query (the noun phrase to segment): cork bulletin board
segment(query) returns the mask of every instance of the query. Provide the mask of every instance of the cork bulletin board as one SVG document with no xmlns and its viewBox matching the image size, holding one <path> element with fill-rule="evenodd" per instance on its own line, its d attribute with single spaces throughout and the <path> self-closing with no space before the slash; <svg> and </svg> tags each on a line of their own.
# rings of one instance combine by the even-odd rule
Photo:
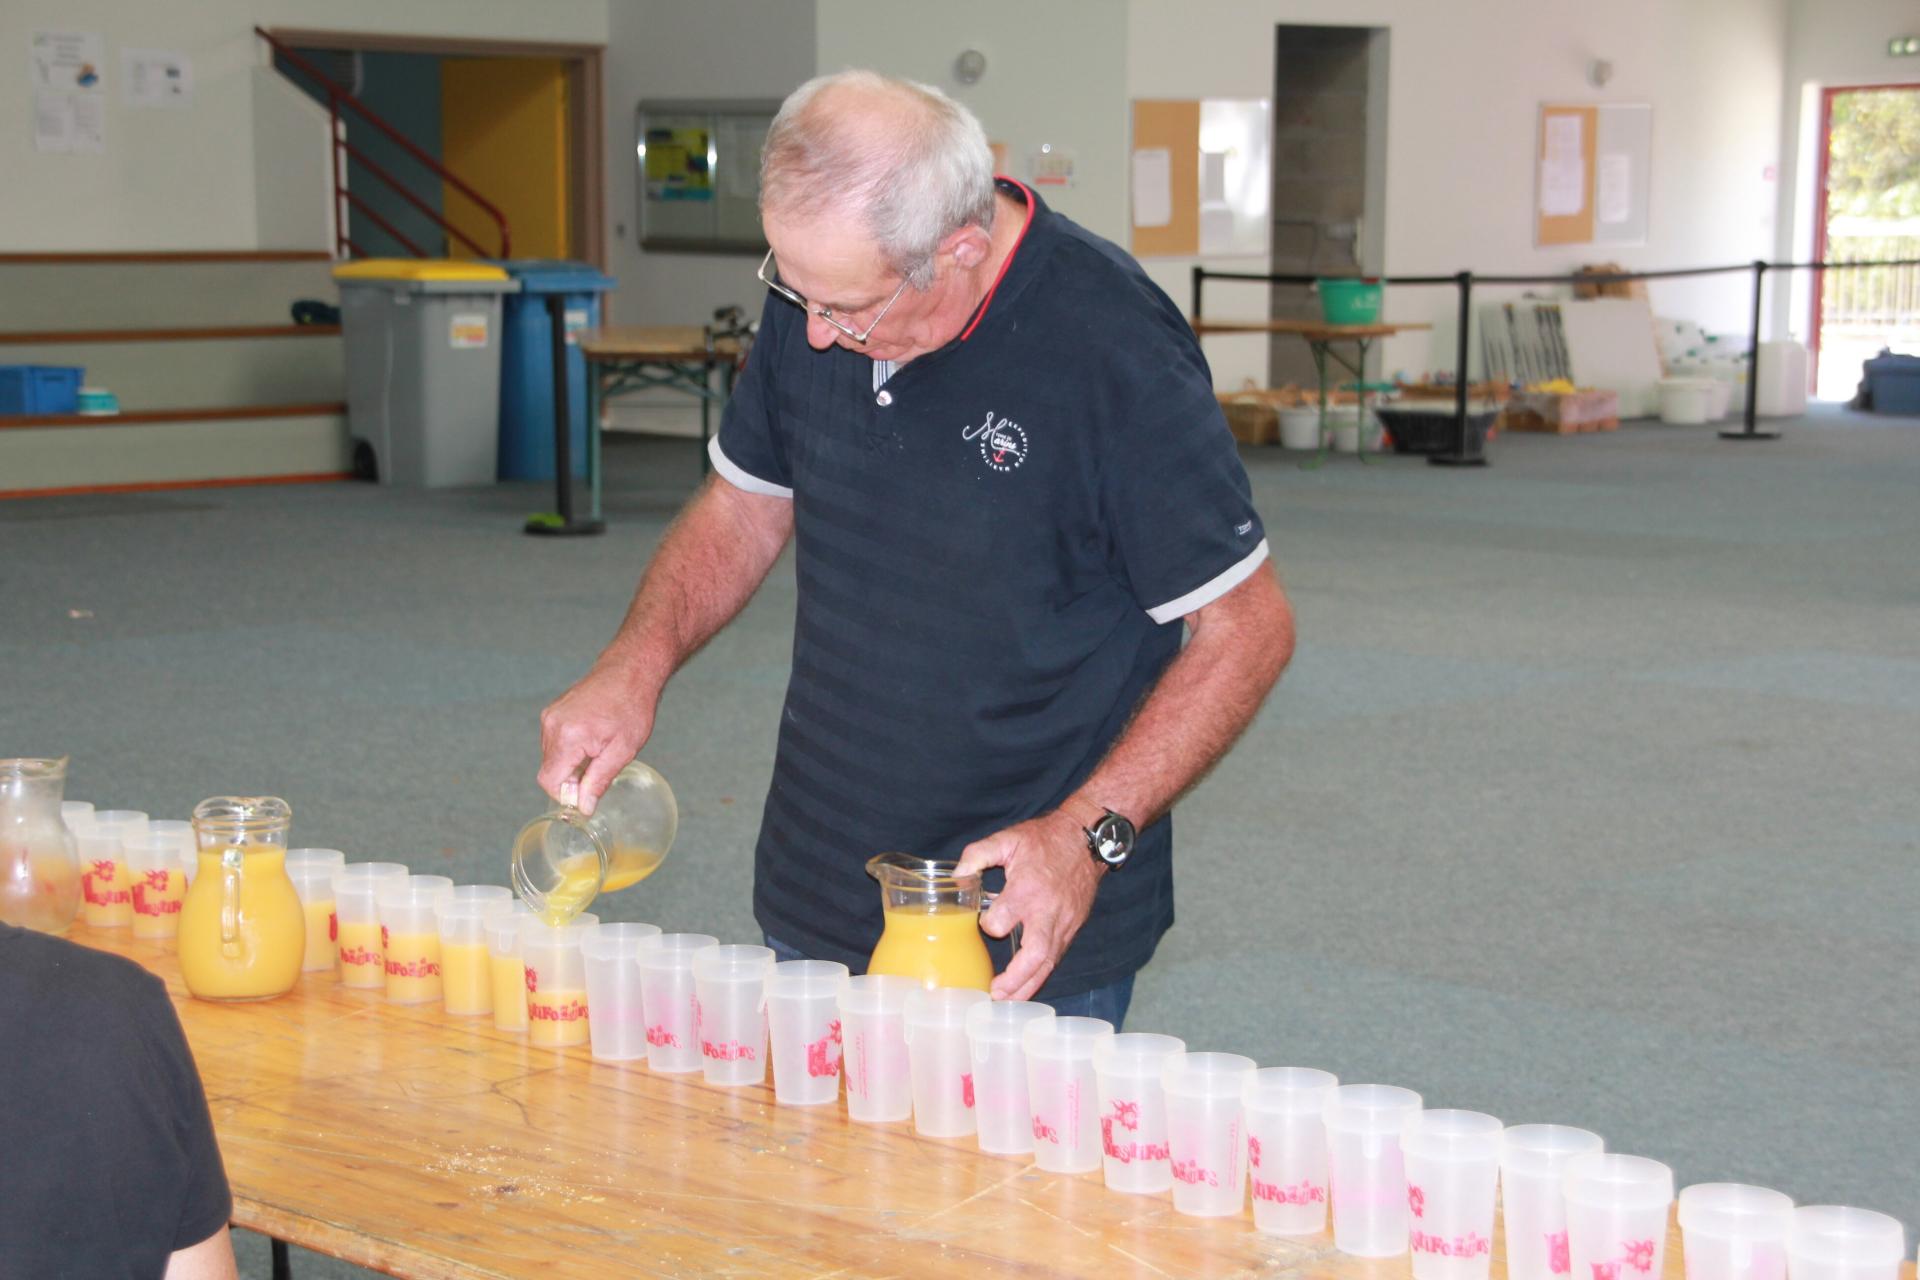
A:
<svg viewBox="0 0 1920 1280">
<path fill-rule="evenodd" d="M 1197 254 L 1200 242 L 1199 213 L 1199 146 L 1201 103 L 1197 100 L 1135 100 L 1132 109 L 1132 145 L 1136 190 L 1142 183 L 1141 164 L 1159 165 L 1165 152 L 1167 201 L 1164 208 L 1145 212 L 1135 203 L 1130 250 L 1137 256 L 1163 255 L 1186 256 Z"/>
<path fill-rule="evenodd" d="M 1540 246 L 1573 245 L 1632 245 L 1645 243 L 1648 235 L 1652 108 L 1645 104 L 1542 104 L 1536 146 L 1535 243 Z"/>
</svg>

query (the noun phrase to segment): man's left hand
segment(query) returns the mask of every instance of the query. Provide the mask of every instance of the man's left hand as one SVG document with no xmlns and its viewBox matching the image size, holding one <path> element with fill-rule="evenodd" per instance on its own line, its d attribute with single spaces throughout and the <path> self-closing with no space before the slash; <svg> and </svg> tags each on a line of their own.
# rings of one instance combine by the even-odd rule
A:
<svg viewBox="0 0 1920 1280">
<path fill-rule="evenodd" d="M 993 937 L 1005 937 L 1018 925 L 1023 930 L 1020 944 L 1006 970 L 995 978 L 990 991 L 995 1000 L 1030 1000 L 1042 987 L 1090 913 L 1100 879 L 1106 871 L 1090 857 L 1085 831 L 1071 818 L 1057 810 L 1003 830 L 967 846 L 960 857 L 958 875 L 975 874 L 995 865 L 1006 868 L 1005 886 L 990 909 L 981 916 L 980 928 Z"/>
</svg>

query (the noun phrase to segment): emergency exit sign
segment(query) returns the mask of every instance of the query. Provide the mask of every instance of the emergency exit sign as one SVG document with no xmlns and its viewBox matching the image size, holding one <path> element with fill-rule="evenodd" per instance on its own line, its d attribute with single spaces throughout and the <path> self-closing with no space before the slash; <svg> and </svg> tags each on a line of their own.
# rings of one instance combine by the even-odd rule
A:
<svg viewBox="0 0 1920 1280">
<path fill-rule="evenodd" d="M 1895 37 L 1889 41 L 1888 52 L 1890 56 L 1913 56 L 1920 55 L 1920 36 L 1910 36 L 1906 37 Z"/>
</svg>

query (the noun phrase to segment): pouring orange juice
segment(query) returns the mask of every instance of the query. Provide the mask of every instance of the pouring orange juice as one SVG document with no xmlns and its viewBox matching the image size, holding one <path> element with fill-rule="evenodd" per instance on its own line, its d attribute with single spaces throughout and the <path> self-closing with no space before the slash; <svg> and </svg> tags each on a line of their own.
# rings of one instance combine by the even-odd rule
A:
<svg viewBox="0 0 1920 1280">
<path fill-rule="evenodd" d="M 297 981 L 305 951 L 305 921 L 301 904 L 284 866 L 291 807 L 278 797 L 217 797 L 198 804 L 192 818 L 197 847 L 198 872 L 180 907 L 179 956 L 183 979 L 192 995 L 207 1000 L 259 1000 L 283 995 Z"/>
<path fill-rule="evenodd" d="M 517 894 L 545 924 L 557 926 L 576 918 L 601 892 L 619 892 L 652 874 L 664 859 L 677 832 L 677 806 L 671 789 L 658 772 L 636 760 L 614 777 L 591 817 L 564 803 L 528 823 L 517 836 L 512 851 L 512 883 Z"/>
<path fill-rule="evenodd" d="M 867 973 L 910 977 L 929 987 L 989 989 L 995 972 L 979 927 L 980 911 L 990 902 L 977 875 L 961 877 L 954 874 L 957 864 L 888 852 L 869 859 L 866 870 L 879 881 L 883 895 L 884 925 L 882 935 L 869 961 Z"/>
</svg>

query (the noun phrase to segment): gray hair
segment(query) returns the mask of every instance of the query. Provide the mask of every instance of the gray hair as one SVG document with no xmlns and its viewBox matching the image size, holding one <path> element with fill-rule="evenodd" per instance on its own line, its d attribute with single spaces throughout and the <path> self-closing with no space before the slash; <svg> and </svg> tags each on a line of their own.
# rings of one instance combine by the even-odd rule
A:
<svg viewBox="0 0 1920 1280">
<path fill-rule="evenodd" d="M 970 111 L 935 87 L 863 70 L 852 70 L 810 79 L 787 97 L 769 129 L 761 159 L 760 208 L 809 217 L 834 208 L 859 217 L 891 267 L 918 290 L 930 286 L 936 249 L 945 236 L 972 224 L 990 231 L 994 212 L 993 158 L 983 128 Z"/>
</svg>

